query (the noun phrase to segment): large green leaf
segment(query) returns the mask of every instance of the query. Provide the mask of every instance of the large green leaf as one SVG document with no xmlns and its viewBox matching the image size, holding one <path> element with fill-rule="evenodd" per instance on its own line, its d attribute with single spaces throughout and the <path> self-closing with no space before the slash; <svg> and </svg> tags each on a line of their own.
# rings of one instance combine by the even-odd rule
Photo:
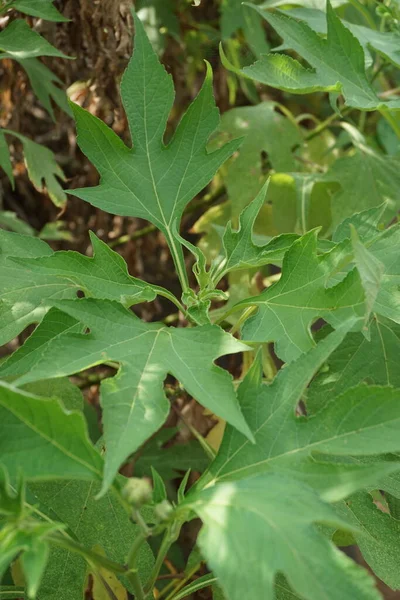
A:
<svg viewBox="0 0 400 600">
<path fill-rule="evenodd" d="M 271 600 L 275 599 L 274 584 L 277 573 L 284 574 L 293 589 L 304 599 L 311 600 L 352 598 L 362 600 L 378 600 L 380 596 L 370 575 L 342 553 L 314 526 L 324 522 L 346 529 L 352 528 L 346 520 L 342 520 L 332 507 L 322 502 L 312 489 L 289 478 L 276 474 L 265 474 L 253 478 L 211 486 L 192 496 L 187 501 L 188 506 L 198 514 L 204 523 L 198 542 L 203 554 L 229 599 L 260 598 Z"/>
<path fill-rule="evenodd" d="M 26 21 L 18 19 L 9 24 L 0 34 L 0 49 L 4 54 L 0 54 L 0 58 L 12 58 L 17 60 L 42 56 L 50 56 L 69 59 L 70 58 L 53 46 L 44 38 L 35 31 L 29 27 Z"/>
<path fill-rule="evenodd" d="M 333 399 L 312 418 L 295 417 L 295 410 L 315 372 L 320 368 L 343 339 L 346 331 L 343 326 L 323 340 L 312 350 L 284 368 L 270 385 L 260 385 L 260 374 L 255 366 L 239 388 L 239 398 L 243 412 L 255 437 L 256 444 L 251 444 L 239 433 L 228 427 L 217 457 L 210 467 L 208 479 L 220 480 L 241 478 L 271 470 L 285 472 L 310 484 L 315 477 L 320 492 L 328 469 L 331 469 L 331 485 L 335 486 L 335 479 L 339 474 L 327 464 L 309 460 L 317 452 L 343 457 L 343 462 L 347 463 L 346 456 L 374 456 L 380 453 L 396 452 L 399 447 L 398 430 L 400 418 L 399 391 L 388 387 L 368 387 L 363 385 L 348 390 L 344 394 Z"/>
<path fill-rule="evenodd" d="M 167 146 L 163 142 L 163 136 L 174 97 L 173 80 L 161 65 L 146 36 L 142 23 L 135 16 L 135 51 L 122 80 L 121 93 L 131 131 L 133 147 L 128 148 L 115 133 L 101 121 L 76 105 L 73 106 L 78 132 L 78 142 L 82 150 L 94 164 L 101 176 L 100 186 L 73 190 L 73 194 L 86 201 L 113 214 L 141 217 L 150 221 L 164 233 L 176 259 L 181 255 L 181 249 L 173 234 L 174 223 L 179 221 L 186 205 L 210 180 L 221 165 L 237 148 L 240 143 L 236 140 L 211 153 L 207 153 L 206 146 L 209 137 L 218 125 L 219 119 L 212 92 L 211 70 L 208 66 L 207 76 L 200 92 L 184 116 Z M 181 260 L 177 260 L 177 268 L 181 278 L 185 279 Z"/>
<path fill-rule="evenodd" d="M 314 230 L 294 242 L 284 257 L 281 278 L 277 283 L 263 291 L 260 295 L 239 302 L 235 308 L 255 306 L 258 310 L 255 316 L 249 318 L 243 327 L 242 336 L 244 340 L 259 342 L 276 341 L 276 353 L 285 361 L 290 361 L 313 346 L 314 342 L 310 329 L 312 322 L 321 317 L 334 325 L 349 316 L 365 314 L 364 293 L 357 270 L 351 271 L 344 280 L 335 286 L 328 287 L 329 278 L 338 267 L 343 257 L 346 241 L 335 247 L 329 252 L 321 255 L 317 255 L 317 232 Z"/>
<path fill-rule="evenodd" d="M 56 304 L 71 317 L 79 320 L 91 330 L 88 334 L 69 333 L 54 335 L 40 353 L 28 354 L 27 360 L 19 360 L 20 353 L 24 353 L 24 347 L 12 357 L 10 367 L 5 363 L 0 372 L 9 375 L 21 375 L 20 384 L 45 378 L 67 375 L 110 360 L 116 361 L 121 365 L 117 376 L 102 383 L 102 400 L 104 429 L 107 450 L 104 489 L 110 485 L 121 463 L 163 424 L 169 412 L 169 404 L 162 390 L 162 384 L 168 373 L 174 375 L 193 396 L 206 407 L 229 422 L 251 438 L 251 434 L 239 408 L 230 375 L 212 363 L 221 355 L 247 350 L 245 346 L 217 327 L 212 325 L 193 328 L 169 328 L 157 323 L 148 324 L 143 322 L 119 304 L 105 300 L 81 299 Z M 40 329 L 27 340 L 31 345 L 42 339 Z"/>
<path fill-rule="evenodd" d="M 61 482 L 53 482 L 30 485 L 29 489 L 35 494 L 33 500 L 39 500 L 40 511 L 65 524 L 70 534 L 86 548 L 105 554 L 111 560 L 124 564 L 129 550 L 138 533 L 138 528 L 132 522 L 114 493 L 110 492 L 100 499 L 95 499 L 101 487 L 99 483 L 72 480 Z M 85 584 L 87 573 L 90 568 L 80 556 L 61 548 L 52 548 L 49 561 L 38 595 L 39 600 L 53 600 L 56 593 L 59 600 L 79 600 L 84 598 Z M 154 561 L 152 553 L 148 545 L 144 544 L 138 556 L 139 573 L 142 581 L 148 578 Z M 129 589 L 129 585 L 124 579 L 124 583 Z"/>
<path fill-rule="evenodd" d="M 20 333 L 27 325 L 40 321 L 44 315 L 56 300 L 76 297 L 78 290 L 83 291 L 86 295 L 117 300 L 127 305 L 147 300 L 153 300 L 157 292 L 163 289 L 148 285 L 128 274 L 126 264 L 120 255 L 113 251 L 92 233 L 91 238 L 95 257 L 90 258 L 75 252 L 53 252 L 47 244 L 40 240 L 0 230 L 0 266 L 1 299 L 0 310 L 1 319 L 0 338 L 1 343 L 5 343 Z"/>
<path fill-rule="evenodd" d="M 251 78 L 273 87 L 298 94 L 320 91 L 334 92 L 343 94 L 346 105 L 364 110 L 373 110 L 387 108 L 400 110 L 400 101 L 394 100 L 384 102 L 379 99 L 366 76 L 364 52 L 359 42 L 341 21 L 328 1 L 327 6 L 327 38 L 323 39 L 304 22 L 297 20 L 288 13 L 276 13 L 263 10 L 259 7 L 253 6 L 268 22 L 283 39 L 285 45 L 293 49 L 309 63 L 311 70 L 303 66 L 296 60 L 284 54 L 270 54 L 262 56 L 257 62 L 248 67 L 244 67 L 241 72 Z"/>
<path fill-rule="evenodd" d="M 21 471 L 27 479 L 34 480 L 56 478 L 100 479 L 102 475 L 102 458 L 89 442 L 83 417 L 77 412 L 67 412 L 57 400 L 45 400 L 0 381 L 0 460 L 9 472 L 15 474 Z"/>
</svg>

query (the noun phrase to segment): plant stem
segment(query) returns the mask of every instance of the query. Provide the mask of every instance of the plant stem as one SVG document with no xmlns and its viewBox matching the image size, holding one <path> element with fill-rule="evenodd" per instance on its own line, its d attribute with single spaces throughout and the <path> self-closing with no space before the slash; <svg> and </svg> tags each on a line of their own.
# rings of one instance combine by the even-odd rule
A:
<svg viewBox="0 0 400 600">
<path fill-rule="evenodd" d="M 134 594 L 136 600 L 145 600 L 145 595 L 143 589 L 137 570 L 133 571 L 130 571 L 127 575 L 128 578 L 130 583 L 131 583 Z"/>
<path fill-rule="evenodd" d="M 190 570 L 185 579 L 180 580 L 171 593 L 167 596 L 165 600 L 173 600 L 173 599 L 177 592 L 185 586 L 192 578 L 201 567 L 204 561 L 202 561 L 199 563 L 194 567 Z"/>
<path fill-rule="evenodd" d="M 149 580 L 145 587 L 145 598 L 149 595 L 153 588 L 157 580 L 158 576 L 163 564 L 169 549 L 172 543 L 171 532 L 169 528 L 165 533 L 158 552 L 155 563 L 152 570 Z"/>
<path fill-rule="evenodd" d="M 400 124 L 389 110 L 381 109 L 379 112 L 390 125 L 393 130 L 396 134 L 399 139 L 400 139 Z"/>
</svg>

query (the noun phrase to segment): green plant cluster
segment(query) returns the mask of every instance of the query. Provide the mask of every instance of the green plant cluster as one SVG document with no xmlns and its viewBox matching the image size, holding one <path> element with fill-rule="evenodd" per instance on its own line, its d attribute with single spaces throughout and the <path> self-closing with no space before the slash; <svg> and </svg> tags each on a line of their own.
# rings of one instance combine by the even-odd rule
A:
<svg viewBox="0 0 400 600">
<path fill-rule="evenodd" d="M 375 4 L 352 0 L 347 16 L 345 2 L 268 2 L 256 6 L 223 0 L 221 60 L 235 82 L 251 95 L 277 90 L 275 99 L 229 110 L 220 119 L 213 95 L 212 70 L 208 63 L 204 82 L 167 144 L 163 138 L 174 99 L 174 86 L 136 13 L 133 56 L 120 84 L 133 146 L 126 146 L 110 127 L 82 108 L 72 103 L 80 148 L 100 173 L 100 185 L 67 192 L 110 214 L 146 219 L 165 236 L 181 286 L 182 295 L 131 276 L 122 257 L 92 233 L 93 257 L 70 251 L 55 251 L 42 239 L 0 229 L 0 340 L 4 345 L 32 324 L 37 326 L 26 342 L 0 364 L 0 575 L 14 580 L 0 589 L 0 598 L 82 599 L 89 573 L 106 599 L 127 591 L 138 600 L 152 599 L 162 565 L 184 524 L 199 516 L 203 524 L 183 577 L 158 590 L 157 598 L 181 600 L 208 586 L 215 599 L 379 600 L 375 577 L 338 548 L 356 544 L 373 573 L 391 588 L 400 590 L 400 369 L 399 155 L 400 109 L 395 68 L 400 64 L 397 2 Z M 171 432 L 162 429 L 174 400 L 164 383 L 169 374 L 198 403 L 227 423 L 217 452 L 200 436 L 201 446 L 159 451 Z M 102 436 L 92 432 L 93 417 L 69 377 L 103 364 L 117 371 L 101 382 Z M 203 234 L 197 246 L 185 239 L 180 223 L 188 205 L 216 176 L 228 199 L 206 211 L 193 228 Z M 159 297 L 167 298 L 185 326 L 143 322 L 130 308 Z M 293 95 L 308 94 L 308 102 L 328 92 L 330 104 L 324 119 L 294 112 Z M 36 57 L 22 57 L 6 43 L 8 29 L 28 27 L 16 20 L 0 36 L 0 47 L 30 70 Z M 233 354 L 244 371 L 238 379 L 214 361 Z M 242 44 L 251 49 L 257 62 L 239 66 L 231 52 Z M 187 471 L 173 499 L 165 484 L 179 470 Z M 118 473 L 131 456 L 138 457 L 135 477 L 127 478 Z M 43 17 L 58 18 L 51 3 L 34 0 Z M 283 40 L 277 51 L 267 53 L 263 21 L 267 21 L 269 40 Z M 190 467 L 203 474 L 190 486 Z M 192 578 L 204 561 L 210 573 Z M 22 10 L 30 3 L 15 0 L 12 7 Z"/>
</svg>

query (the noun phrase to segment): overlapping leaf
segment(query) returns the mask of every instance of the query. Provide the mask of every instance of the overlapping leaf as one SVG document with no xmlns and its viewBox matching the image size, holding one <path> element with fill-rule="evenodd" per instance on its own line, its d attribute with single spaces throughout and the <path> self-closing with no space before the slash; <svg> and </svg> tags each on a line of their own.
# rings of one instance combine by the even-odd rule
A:
<svg viewBox="0 0 400 600">
<path fill-rule="evenodd" d="M 276 13 L 263 10 L 259 7 L 253 6 L 268 22 L 283 39 L 285 45 L 291 48 L 307 61 L 312 68 L 308 69 L 292 58 L 283 54 L 272 54 L 264 55 L 255 63 L 249 67 L 244 67 L 241 72 L 251 78 L 273 87 L 298 94 L 322 91 L 334 92 L 343 94 L 346 105 L 364 110 L 375 110 L 383 108 L 400 110 L 400 103 L 397 99 L 385 102 L 378 98 L 366 75 L 364 52 L 359 42 L 344 25 L 334 11 L 328 0 L 326 16 L 327 20 L 327 36 L 324 40 L 304 22 L 297 20 L 288 13 Z M 226 61 L 228 68 L 233 67 Z"/>
<path fill-rule="evenodd" d="M 129 275 L 124 260 L 93 234 L 91 236 L 95 257 L 90 258 L 75 252 L 53 252 L 44 241 L 0 230 L 0 256 L 1 264 L 0 281 L 1 285 L 0 306 L 1 323 L 0 336 L 1 343 L 5 343 L 17 335 L 28 325 L 39 321 L 56 300 L 67 298 L 74 298 L 79 290 L 83 291 L 86 295 L 117 300 L 127 305 L 147 300 L 152 300 L 161 288 L 151 286 Z"/>
<path fill-rule="evenodd" d="M 52 337 L 45 319 L 28 341 L 28 346 L 15 353 L 0 369 L 3 375 L 22 375 L 19 384 L 40 379 L 71 374 L 100 363 L 111 360 L 120 362 L 121 367 L 116 377 L 102 383 L 102 401 L 105 438 L 107 450 L 104 489 L 110 485 L 121 463 L 164 423 L 169 411 L 169 404 L 162 390 L 162 384 L 168 372 L 174 375 L 193 396 L 205 406 L 251 437 L 248 427 L 240 411 L 230 375 L 212 363 L 220 355 L 246 350 L 247 347 L 216 326 L 208 326 L 182 329 L 166 327 L 158 323 L 145 324 L 119 304 L 104 300 L 82 299 L 56 304 L 69 316 L 80 321 L 91 330 L 89 334 L 82 334 L 66 332 Z M 30 352 L 29 348 L 43 342 L 43 331 L 47 340 L 40 351 Z"/>
<path fill-rule="evenodd" d="M 94 164 L 101 176 L 100 186 L 73 190 L 73 194 L 86 201 L 113 214 L 141 217 L 150 221 L 164 233 L 176 256 L 181 252 L 172 232 L 174 223 L 179 221 L 186 205 L 210 180 L 221 165 L 237 148 L 240 142 L 236 140 L 211 153 L 206 152 L 208 138 L 218 125 L 219 118 L 212 92 L 211 70 L 208 66 L 206 79 L 200 92 L 182 119 L 168 145 L 164 145 L 163 136 L 174 97 L 172 78 L 160 63 L 147 38 L 140 20 L 135 16 L 135 51 L 122 80 L 121 93 L 131 131 L 133 147 L 127 148 L 117 135 L 101 121 L 77 106 L 73 106 L 78 132 L 78 142 L 82 150 Z"/>
<path fill-rule="evenodd" d="M 259 295 L 236 304 L 237 308 L 255 306 L 258 310 L 255 316 L 249 318 L 243 328 L 242 339 L 252 341 L 275 341 L 277 354 L 286 361 L 290 361 L 313 346 L 314 342 L 310 330 L 311 323 L 318 318 L 323 318 L 332 323 L 337 323 L 349 316 L 364 314 L 364 293 L 357 270 L 351 271 L 343 281 L 332 287 L 327 287 L 330 276 L 340 263 L 344 254 L 345 242 L 320 257 L 317 253 L 317 231 L 312 231 L 294 242 L 286 254 L 283 263 L 281 280 Z"/>
<path fill-rule="evenodd" d="M 284 574 L 293 589 L 303 598 L 309 600 L 319 600 L 323 597 L 332 600 L 342 600 L 345 596 L 361 600 L 378 600 L 380 596 L 371 577 L 337 549 L 334 545 L 315 528 L 316 523 L 327 523 L 348 529 L 352 527 L 327 504 L 323 503 L 312 489 L 289 478 L 274 474 L 267 474 L 231 483 L 225 483 L 207 488 L 190 499 L 187 504 L 201 517 L 204 524 L 198 543 L 210 567 L 219 578 L 219 582 L 229 600 L 240 600 L 245 597 L 260 598 L 271 600 L 275 599 L 274 584 L 277 573 Z"/>
<path fill-rule="evenodd" d="M 370 326 L 370 341 L 361 333 L 349 333 L 343 342 L 330 356 L 323 370 L 315 379 L 310 387 L 307 398 L 307 410 L 313 413 L 329 403 L 331 398 L 341 394 L 350 388 L 362 382 L 367 382 L 400 388 L 400 375 L 398 364 L 400 353 L 400 327 L 391 321 L 375 315 Z"/>
<path fill-rule="evenodd" d="M 67 59 L 70 58 L 53 46 L 44 38 L 34 30 L 30 28 L 26 21 L 18 19 L 11 22 L 0 34 L 0 58 L 10 58 L 18 60 L 43 56 L 50 56 L 63 58 Z"/>
<path fill-rule="evenodd" d="M 370 66 L 373 61 L 369 51 L 371 49 L 384 57 L 395 65 L 400 67 L 400 52 L 399 48 L 400 40 L 400 34 L 396 31 L 381 31 L 355 24 L 342 20 L 342 22 L 359 41 L 364 51 L 366 62 L 366 67 Z M 326 16 L 323 11 L 312 8 L 301 7 L 303 8 L 295 8 L 290 11 L 290 15 L 300 20 L 304 20 L 313 30 L 319 33 L 326 34 L 327 28 Z"/>
<path fill-rule="evenodd" d="M 25 478 L 29 480 L 44 480 L 54 477 L 62 479 L 70 477 L 89 480 L 100 480 L 102 475 L 102 459 L 89 441 L 83 417 L 77 412 L 67 412 L 57 400 L 49 400 L 43 399 L 0 381 L 0 462 L 11 473 L 15 474 L 22 470 Z"/>
<path fill-rule="evenodd" d="M 286 473 L 310 483 L 322 493 L 321 483 L 336 486 L 335 473 L 340 478 L 336 464 L 321 463 L 315 453 L 324 453 L 340 457 L 353 456 L 374 456 L 380 453 L 396 452 L 399 446 L 397 433 L 400 421 L 399 391 L 386 387 L 360 385 L 333 399 L 312 418 L 295 417 L 295 409 L 315 373 L 325 362 L 340 343 L 351 326 L 351 322 L 342 326 L 323 340 L 312 350 L 284 368 L 270 385 L 260 385 L 260 374 L 256 365 L 239 389 L 239 397 L 242 409 L 256 440 L 256 444 L 251 444 L 241 435 L 230 427 L 226 430 L 220 450 L 210 469 L 209 477 L 216 481 L 238 479 L 272 470 Z M 379 477 L 379 472 L 375 472 L 375 476 Z"/>
<path fill-rule="evenodd" d="M 121 564 L 125 563 L 129 549 L 137 536 L 139 530 L 132 523 L 128 515 L 112 491 L 100 499 L 95 499 L 101 487 L 99 483 L 71 480 L 64 482 L 50 482 L 30 485 L 29 489 L 33 492 L 32 502 L 39 503 L 41 512 L 65 524 L 68 532 L 87 549 L 106 554 L 108 558 Z M 63 600 L 75 600 L 83 598 L 87 574 L 90 569 L 81 557 L 62 548 L 53 547 L 51 551 L 49 560 L 38 595 L 38 600 L 52 600 L 55 593 Z M 143 544 L 138 556 L 138 567 L 142 581 L 149 577 L 154 560 L 149 545 Z M 130 589 L 129 583 L 124 579 L 124 584 Z"/>
</svg>

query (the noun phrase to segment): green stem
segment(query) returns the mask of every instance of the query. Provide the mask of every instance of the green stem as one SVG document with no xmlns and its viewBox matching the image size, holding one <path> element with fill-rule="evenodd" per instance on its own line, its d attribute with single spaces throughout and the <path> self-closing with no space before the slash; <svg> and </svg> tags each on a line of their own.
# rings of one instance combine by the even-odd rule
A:
<svg viewBox="0 0 400 600">
<path fill-rule="evenodd" d="M 308 134 L 305 136 L 304 141 L 309 141 L 321 133 L 333 123 L 338 117 L 337 113 L 333 113 L 333 114 L 323 121 Z M 351 108 L 345 107 L 342 111 L 342 115 L 344 116 L 350 112 Z"/>
<path fill-rule="evenodd" d="M 165 233 L 168 244 L 175 266 L 178 277 L 181 284 L 182 289 L 183 293 L 187 292 L 190 288 L 182 248 L 181 246 L 174 237 L 170 230 L 167 230 Z"/>
<path fill-rule="evenodd" d="M 382 109 L 379 111 L 381 114 L 390 125 L 393 130 L 396 134 L 399 139 L 400 139 L 400 124 L 389 110 Z"/>
<path fill-rule="evenodd" d="M 180 590 L 188 583 L 201 567 L 203 563 L 203 561 L 199 563 L 194 567 L 190 570 L 185 579 L 180 580 L 171 593 L 167 596 L 165 600 L 173 600 L 174 597 L 179 590 Z"/>
<path fill-rule="evenodd" d="M 80 555 L 85 558 L 88 562 L 102 567 L 111 572 L 119 574 L 127 574 L 127 567 L 111 560 L 104 556 L 86 548 L 77 542 L 68 537 L 57 534 L 53 534 L 48 537 L 49 542 L 57 546 Z"/>
<path fill-rule="evenodd" d="M 145 587 L 145 597 L 147 597 L 151 592 L 157 580 L 158 576 L 173 540 L 171 536 L 171 532 L 169 528 L 165 533 L 158 552 L 155 563 L 152 570 L 149 580 Z"/>
<path fill-rule="evenodd" d="M 357 0 L 349 0 L 350 4 L 361 14 L 362 14 L 364 18 L 368 24 L 373 30 L 377 30 L 377 27 L 371 15 L 366 7 Z"/>
<path fill-rule="evenodd" d="M 129 581 L 132 586 L 133 592 L 136 600 L 145 600 L 145 595 L 143 589 L 137 570 L 133 571 L 130 571 L 127 575 Z"/>
</svg>

